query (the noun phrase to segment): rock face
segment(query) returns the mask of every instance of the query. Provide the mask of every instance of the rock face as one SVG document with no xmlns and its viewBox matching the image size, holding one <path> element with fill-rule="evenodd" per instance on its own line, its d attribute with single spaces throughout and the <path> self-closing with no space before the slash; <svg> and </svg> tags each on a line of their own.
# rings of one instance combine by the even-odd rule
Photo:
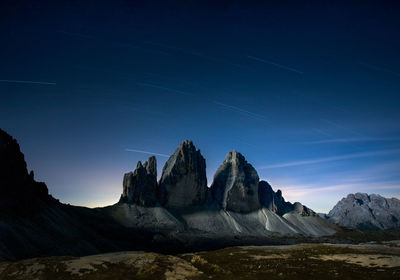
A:
<svg viewBox="0 0 400 280">
<path fill-rule="evenodd" d="M 45 184 L 34 180 L 34 175 L 32 170 L 28 175 L 27 166 L 24 157 L 16 140 L 4 131 L 0 129 L 0 211 L 22 211 L 27 212 L 31 211 L 35 204 L 36 200 L 48 198 L 48 190 Z"/>
<path fill-rule="evenodd" d="M 328 216 L 328 220 L 338 225 L 345 227 L 363 229 L 381 229 L 400 228 L 400 200 L 393 198 L 388 199 L 376 194 L 357 193 L 355 194 L 351 194 L 339 201 L 329 213 Z"/>
<path fill-rule="evenodd" d="M 282 195 L 281 189 L 276 192 L 273 191 L 272 188 L 268 182 L 264 181 L 260 181 L 259 184 L 259 189 L 258 189 L 260 201 L 261 205 L 274 212 L 278 214 L 278 215 L 282 215 L 293 210 L 293 206 L 290 202 L 286 202 Z"/>
<path fill-rule="evenodd" d="M 215 201 L 225 210 L 244 213 L 254 211 L 260 208 L 258 192 L 258 186 L 259 178 L 257 173 L 253 166 L 248 163 L 242 155 L 234 150 L 234 151 L 228 153 L 225 160 L 218 169 L 215 175 L 211 188 L 212 195 Z"/>
<path fill-rule="evenodd" d="M 191 140 L 185 140 L 176 150 L 172 156 L 168 160 L 163 168 L 162 175 L 159 184 L 159 200 L 164 207 L 169 208 L 183 208 L 205 204 L 207 189 L 206 165 L 205 160 L 198 149 L 197 151 Z"/>
<path fill-rule="evenodd" d="M 21 182 L 25 182 L 28 178 L 28 173 L 26 163 L 24 159 L 24 155 L 21 153 L 19 145 L 15 139 L 14 139 L 4 131 L 0 129 L 0 169 L 1 191 L 5 191 L 6 186 L 10 184 L 20 184 Z"/>
<path fill-rule="evenodd" d="M 293 211 L 297 213 L 302 216 L 318 216 L 318 214 L 314 212 L 314 211 L 307 207 L 303 205 L 299 202 L 295 202 L 293 205 Z"/>
<path fill-rule="evenodd" d="M 261 205 L 274 212 L 281 216 L 289 212 L 293 211 L 303 216 L 316 216 L 315 212 L 298 202 L 296 202 L 293 204 L 289 202 L 286 202 L 282 195 L 281 189 L 276 192 L 273 191 L 269 183 L 265 181 L 260 181 L 258 191 Z"/>
<path fill-rule="evenodd" d="M 157 175 L 156 158 L 152 156 L 143 164 L 139 161 L 136 168 L 134 172 L 129 172 L 124 175 L 123 184 L 123 193 L 121 196 L 120 202 L 133 203 L 143 206 L 154 206 L 156 203 Z"/>
</svg>

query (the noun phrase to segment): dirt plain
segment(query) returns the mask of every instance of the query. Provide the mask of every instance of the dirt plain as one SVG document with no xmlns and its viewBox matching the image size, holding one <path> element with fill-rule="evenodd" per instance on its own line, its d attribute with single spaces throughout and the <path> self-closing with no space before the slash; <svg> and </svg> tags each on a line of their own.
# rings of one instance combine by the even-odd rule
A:
<svg viewBox="0 0 400 280">
<path fill-rule="evenodd" d="M 168 255 L 135 251 L 111 253 L 80 257 L 57 257 L 37 258 L 18 261 L 0 263 L 0 279 L 4 280 L 19 279 L 88 279 L 194 279 L 375 279 L 400 279 L 400 241 L 386 241 L 384 242 L 373 242 L 362 244 L 306 244 L 271 246 L 238 246 L 212 251 L 208 251 L 175 255 Z"/>
</svg>

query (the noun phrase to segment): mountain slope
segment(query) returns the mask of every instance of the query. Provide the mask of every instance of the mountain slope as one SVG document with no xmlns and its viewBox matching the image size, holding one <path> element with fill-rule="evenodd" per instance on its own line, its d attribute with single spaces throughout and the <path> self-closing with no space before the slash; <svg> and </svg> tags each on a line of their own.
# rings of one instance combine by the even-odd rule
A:
<svg viewBox="0 0 400 280">
<path fill-rule="evenodd" d="M 37 256 L 56 255 L 84 255 L 108 251 L 113 251 L 130 248 L 134 249 L 141 248 L 140 244 L 145 244 L 144 239 L 152 237 L 125 228 L 106 217 L 102 216 L 101 212 L 83 207 L 64 205 L 49 195 L 45 184 L 34 180 L 33 172 L 28 173 L 24 157 L 16 140 L 0 128 L 0 245 L 0 260 L 10 260 Z"/>
<path fill-rule="evenodd" d="M 379 195 L 373 194 L 369 195 L 365 193 L 358 193 L 354 194 L 351 194 L 339 201 L 329 213 L 327 220 L 340 226 L 351 228 L 364 229 L 385 229 L 400 228 L 400 200 L 393 198 L 385 198 Z"/>
<path fill-rule="evenodd" d="M 255 235 L 268 237 L 276 233 L 282 235 L 294 235 L 317 236 L 330 235 L 336 232 L 335 226 L 317 216 L 303 216 L 293 212 L 286 213 L 284 216 L 280 216 L 271 210 L 264 208 L 248 213 L 240 213 L 219 209 L 214 206 L 202 207 L 187 211 L 176 211 L 172 212 L 162 207 L 144 207 L 136 205 L 120 204 L 100 209 L 103 213 L 125 227 L 151 231 L 156 232 L 199 232 L 211 234 L 223 234 L 226 236 L 246 236 Z"/>
</svg>

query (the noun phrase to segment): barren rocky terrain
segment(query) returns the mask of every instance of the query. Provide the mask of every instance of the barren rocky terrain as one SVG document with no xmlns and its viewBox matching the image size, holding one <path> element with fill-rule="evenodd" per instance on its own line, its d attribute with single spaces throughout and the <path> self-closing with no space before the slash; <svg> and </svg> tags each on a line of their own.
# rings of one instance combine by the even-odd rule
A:
<svg viewBox="0 0 400 280">
<path fill-rule="evenodd" d="M 338 244 L 306 244 L 275 246 L 254 246 L 232 247 L 214 251 L 191 253 L 176 255 L 168 255 L 135 251 L 111 253 L 81 257 L 66 257 L 36 258 L 0 264 L 0 279 L 8 280 L 19 279 L 164 279 L 307 279 L 400 279 L 400 241 L 385 242 L 354 245 Z"/>
</svg>

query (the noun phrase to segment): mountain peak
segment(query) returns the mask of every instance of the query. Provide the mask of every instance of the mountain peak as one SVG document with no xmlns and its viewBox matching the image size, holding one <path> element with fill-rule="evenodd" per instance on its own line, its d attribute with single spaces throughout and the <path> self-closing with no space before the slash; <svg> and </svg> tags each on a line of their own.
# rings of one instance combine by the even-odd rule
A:
<svg viewBox="0 0 400 280">
<path fill-rule="evenodd" d="M 235 212 L 242 212 L 244 213 L 254 211 L 260 208 L 258 193 L 258 186 L 259 178 L 257 173 L 253 166 L 246 161 L 243 155 L 234 150 L 228 153 L 224 161 L 218 169 L 215 175 L 211 186 L 211 190 L 213 197 L 224 210 L 229 210 Z"/>
<path fill-rule="evenodd" d="M 146 170 L 148 174 L 152 174 L 155 177 L 157 177 L 157 164 L 156 157 L 154 156 L 150 156 L 152 157 L 149 157 L 148 161 L 145 162 L 143 166 Z"/>
<path fill-rule="evenodd" d="M 141 161 L 138 162 L 136 168 L 133 172 L 129 172 L 124 174 L 123 183 L 123 193 L 121 196 L 120 202 L 134 203 L 139 205 L 146 206 L 154 206 L 156 203 L 156 193 L 157 185 L 156 162 L 155 157 L 150 157 L 148 161 L 147 161 L 142 165 Z"/>
<path fill-rule="evenodd" d="M 180 146 L 184 147 L 182 146 L 190 147 L 194 147 L 193 141 L 191 140 L 185 139 L 187 140 L 184 140 L 180 145 Z"/>
<path fill-rule="evenodd" d="M 341 199 L 328 214 L 328 220 L 338 225 L 351 228 L 366 229 L 387 229 L 400 227 L 400 200 L 393 198 L 385 198 L 376 194 L 356 193 L 354 194 L 348 194 L 347 197 Z"/>
<path fill-rule="evenodd" d="M 184 140 L 167 161 L 163 169 L 161 178 L 159 184 L 159 196 L 161 204 L 169 208 L 183 208 L 196 205 L 200 205 L 205 202 L 207 190 L 206 165 L 205 158 L 201 155 L 200 150 L 197 151 L 191 140 Z"/>
<path fill-rule="evenodd" d="M 248 163 L 247 162 L 245 158 L 241 153 L 236 150 L 231 150 L 233 151 L 228 152 L 226 156 L 225 161 L 236 161 L 244 163 Z"/>
</svg>

